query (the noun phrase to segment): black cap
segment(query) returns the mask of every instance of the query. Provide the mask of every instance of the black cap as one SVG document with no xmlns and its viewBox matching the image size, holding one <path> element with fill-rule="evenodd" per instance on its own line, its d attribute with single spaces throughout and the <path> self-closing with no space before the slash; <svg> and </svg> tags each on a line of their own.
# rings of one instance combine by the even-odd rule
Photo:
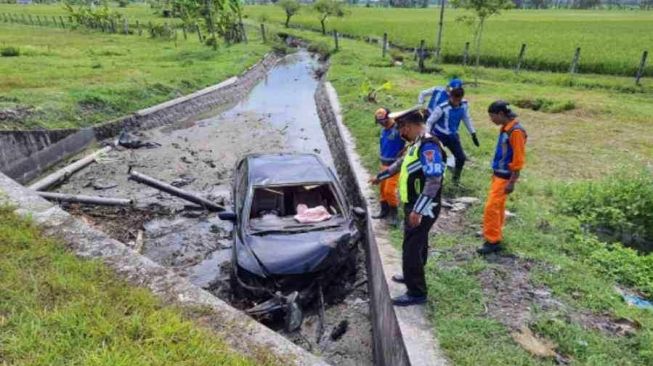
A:
<svg viewBox="0 0 653 366">
<path fill-rule="evenodd" d="M 515 117 L 516 115 L 512 110 L 509 103 L 505 101 L 501 100 L 497 100 L 497 101 L 492 102 L 488 108 L 488 113 L 497 114 L 503 112 L 506 116 L 511 117 Z"/>
</svg>

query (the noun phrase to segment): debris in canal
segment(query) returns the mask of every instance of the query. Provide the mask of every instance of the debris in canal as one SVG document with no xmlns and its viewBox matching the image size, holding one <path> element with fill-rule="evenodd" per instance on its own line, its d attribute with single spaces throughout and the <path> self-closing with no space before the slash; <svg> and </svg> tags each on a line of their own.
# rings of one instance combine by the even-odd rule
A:
<svg viewBox="0 0 653 366">
<path fill-rule="evenodd" d="M 51 187 L 61 183 L 67 179 L 76 172 L 94 162 L 101 156 L 107 153 L 113 149 L 112 144 L 99 150 L 67 166 L 49 175 L 30 185 L 29 188 L 35 191 L 44 191 Z"/>
<path fill-rule="evenodd" d="M 113 198 L 93 196 L 79 195 L 74 195 L 58 193 L 46 192 L 37 192 L 40 196 L 49 200 L 54 201 L 63 202 L 80 203 L 92 205 L 109 206 L 130 206 L 133 204 L 133 200 L 129 199 L 119 198 Z"/>
<path fill-rule="evenodd" d="M 169 184 L 135 171 L 130 169 L 128 173 L 130 179 L 157 189 L 186 200 L 197 204 L 210 211 L 224 211 L 224 207 L 216 204 L 206 199 L 187 191 L 182 190 Z"/>
<path fill-rule="evenodd" d="M 349 323 L 347 320 L 342 320 L 332 331 L 330 337 L 332 341 L 336 341 L 342 337 L 347 331 Z"/>
</svg>

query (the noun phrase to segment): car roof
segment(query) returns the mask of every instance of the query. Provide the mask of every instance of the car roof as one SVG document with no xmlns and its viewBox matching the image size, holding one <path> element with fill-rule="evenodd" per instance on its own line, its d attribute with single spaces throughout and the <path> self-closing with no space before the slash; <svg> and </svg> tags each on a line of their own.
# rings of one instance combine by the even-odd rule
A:
<svg viewBox="0 0 653 366">
<path fill-rule="evenodd" d="M 314 154 L 279 153 L 277 154 L 253 154 L 245 157 L 248 161 L 248 176 L 250 185 L 260 186 L 286 184 L 317 183 L 323 183 L 332 182 L 334 179 L 329 170 L 320 158 Z"/>
</svg>

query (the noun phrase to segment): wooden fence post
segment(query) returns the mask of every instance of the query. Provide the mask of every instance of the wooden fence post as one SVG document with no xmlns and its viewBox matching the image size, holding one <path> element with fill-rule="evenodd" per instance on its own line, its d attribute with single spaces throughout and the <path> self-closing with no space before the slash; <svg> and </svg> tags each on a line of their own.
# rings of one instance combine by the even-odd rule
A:
<svg viewBox="0 0 653 366">
<path fill-rule="evenodd" d="M 123 23 L 123 30 L 125 35 L 128 35 L 129 33 L 129 23 L 127 18 L 124 18 Z"/>
<path fill-rule="evenodd" d="M 198 24 L 196 22 L 195 26 L 198 37 L 200 44 L 202 41 L 202 36 L 200 28 Z"/>
<path fill-rule="evenodd" d="M 333 31 L 335 46 L 335 50 L 338 51 L 339 49 L 339 45 L 338 34 L 337 30 L 335 30 Z"/>
<path fill-rule="evenodd" d="M 56 28 L 57 24 L 56 17 L 54 16 L 52 16 L 53 26 L 55 26 Z"/>
<path fill-rule="evenodd" d="M 241 31 L 242 37 L 241 41 L 245 42 L 243 43 L 248 43 L 248 39 L 246 29 L 242 21 L 239 24 L 240 29 Z"/>
<path fill-rule="evenodd" d="M 645 68 L 648 55 L 648 51 L 647 50 L 643 51 L 643 52 L 639 67 L 636 76 L 636 85 L 641 85 L 640 80 L 644 73 Z"/>
<path fill-rule="evenodd" d="M 152 22 L 148 22 L 149 28 L 150 37 L 154 38 L 155 36 L 153 27 Z"/>
<path fill-rule="evenodd" d="M 521 46 L 518 57 L 518 59 L 515 71 L 517 73 L 519 73 L 524 59 L 526 49 L 526 45 L 524 42 Z"/>
<path fill-rule="evenodd" d="M 59 16 L 59 18 L 62 29 L 66 29 L 66 27 L 62 16 Z"/>
<path fill-rule="evenodd" d="M 382 53 L 382 57 L 385 58 L 387 51 L 388 40 L 388 36 L 387 32 L 384 32 L 383 36 Z"/>
<path fill-rule="evenodd" d="M 267 42 L 265 26 L 262 22 L 260 25 L 261 36 L 262 38 L 262 42 L 265 43 Z"/>
<path fill-rule="evenodd" d="M 182 27 L 181 27 L 183 35 L 184 40 L 188 40 L 187 39 L 186 24 L 182 24 Z"/>
<path fill-rule="evenodd" d="M 419 65 L 419 72 L 422 73 L 425 71 L 424 60 L 426 51 L 425 48 L 425 40 L 422 39 L 420 42 L 419 52 L 418 56 L 419 60 L 418 67 Z"/>
<path fill-rule="evenodd" d="M 574 74 L 577 72 L 580 55 L 581 48 L 579 47 L 577 47 L 570 67 L 570 74 Z"/>
<path fill-rule="evenodd" d="M 138 36 L 141 36 L 142 34 L 142 30 L 139 20 L 136 21 L 137 32 Z"/>
</svg>

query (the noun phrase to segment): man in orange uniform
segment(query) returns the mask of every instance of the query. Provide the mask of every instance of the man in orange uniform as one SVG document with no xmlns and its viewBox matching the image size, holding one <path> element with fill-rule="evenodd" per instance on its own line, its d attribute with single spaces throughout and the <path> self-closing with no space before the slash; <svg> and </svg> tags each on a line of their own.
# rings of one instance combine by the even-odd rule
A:
<svg viewBox="0 0 653 366">
<path fill-rule="evenodd" d="M 375 113 L 375 122 L 382 126 L 380 137 L 380 152 L 381 171 L 385 170 L 397 160 L 401 155 L 404 149 L 405 143 L 401 136 L 393 119 L 389 117 L 390 111 L 386 108 L 380 108 Z M 397 194 L 397 186 L 399 175 L 396 175 L 380 182 L 380 201 L 381 211 L 372 217 L 376 219 L 387 219 L 389 224 L 396 226 L 398 225 L 398 217 L 397 219 L 399 201 Z"/>
<path fill-rule="evenodd" d="M 481 248 L 477 249 L 478 254 L 484 255 L 497 252 L 503 249 L 501 242 L 502 238 L 502 231 L 505 219 L 505 204 L 508 195 L 513 192 L 521 171 L 525 163 L 525 148 L 527 137 L 526 131 L 516 118 L 517 116 L 510 108 L 507 102 L 499 100 L 492 103 L 488 109 L 490 120 L 500 127 L 500 131 L 492 165 L 493 173 L 492 181 L 484 211 L 483 230 L 485 241 Z"/>
</svg>

